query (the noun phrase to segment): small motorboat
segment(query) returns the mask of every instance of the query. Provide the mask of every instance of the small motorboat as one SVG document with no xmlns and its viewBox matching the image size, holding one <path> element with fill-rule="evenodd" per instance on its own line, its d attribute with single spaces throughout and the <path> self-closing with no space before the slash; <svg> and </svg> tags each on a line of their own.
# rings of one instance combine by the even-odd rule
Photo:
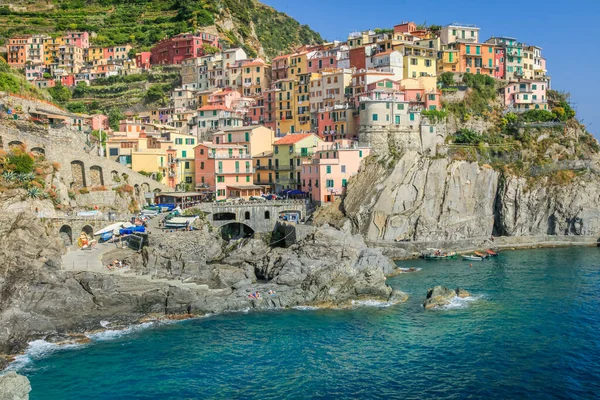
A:
<svg viewBox="0 0 600 400">
<path fill-rule="evenodd" d="M 457 253 L 455 252 L 443 252 L 439 250 L 435 250 L 437 251 L 427 253 L 423 253 L 423 258 L 429 260 L 448 259 L 452 259 L 457 257 Z"/>
<path fill-rule="evenodd" d="M 107 232 L 102 234 L 100 237 L 100 242 L 106 242 L 110 240 L 113 236 L 113 232 L 111 231 L 112 232 Z"/>
<path fill-rule="evenodd" d="M 121 226 L 125 223 L 123 222 L 118 222 L 107 226 L 104 228 L 94 233 L 95 236 L 99 235 L 103 235 L 106 233 L 111 232 L 111 233 L 117 228 L 121 228 Z"/>
<path fill-rule="evenodd" d="M 130 227 L 124 227 L 120 229 L 120 235 L 127 235 L 132 234 L 137 232 L 141 232 L 142 233 L 146 231 L 144 226 L 132 226 Z"/>
<path fill-rule="evenodd" d="M 491 257 L 495 257 L 499 255 L 498 253 L 490 249 L 487 249 L 486 251 L 487 255 Z"/>
<path fill-rule="evenodd" d="M 485 253 L 476 251 L 475 250 L 474 255 L 484 258 L 486 258 L 488 256 L 487 253 Z"/>
<path fill-rule="evenodd" d="M 474 261 L 482 261 L 486 258 L 480 256 L 474 255 L 462 255 L 463 260 Z"/>
</svg>

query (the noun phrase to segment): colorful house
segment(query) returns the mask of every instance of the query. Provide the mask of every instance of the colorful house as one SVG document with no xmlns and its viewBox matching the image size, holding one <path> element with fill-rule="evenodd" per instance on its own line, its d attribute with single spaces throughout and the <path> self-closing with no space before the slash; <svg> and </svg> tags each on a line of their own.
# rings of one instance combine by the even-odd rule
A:
<svg viewBox="0 0 600 400">
<path fill-rule="evenodd" d="M 523 112 L 536 109 L 548 110 L 547 95 L 548 83 L 544 80 L 533 80 L 519 79 L 517 80 L 511 81 L 503 88 L 499 91 L 503 96 L 505 106 L 510 110 L 516 112 Z"/>
<path fill-rule="evenodd" d="M 295 134 L 289 134 L 278 140 L 273 145 L 273 165 L 275 172 L 275 180 L 277 192 L 286 189 L 300 189 L 300 168 L 303 163 L 308 163 L 320 143 L 323 143 L 322 139 L 313 134 L 305 133 L 299 133 Z"/>
<path fill-rule="evenodd" d="M 262 194 L 262 187 L 253 184 L 254 170 L 252 156 L 242 145 L 222 144 L 216 144 L 208 142 L 204 142 L 197 145 L 194 150 L 195 160 L 196 190 L 206 193 L 213 193 L 216 200 L 222 200 L 228 197 L 239 197 L 247 199 L 251 196 L 257 196 Z"/>
<path fill-rule="evenodd" d="M 447 45 L 451 43 L 460 42 L 466 42 L 477 43 L 479 40 L 479 33 L 480 29 L 476 25 L 468 24 L 464 24 L 454 23 L 443 27 L 440 31 L 440 37 L 442 45 Z"/>
<path fill-rule="evenodd" d="M 199 108 L 197 117 L 198 125 L 198 133 L 201 134 L 212 132 L 222 129 L 239 127 L 243 126 L 244 117 L 232 109 L 222 106 L 215 106 L 207 105 Z"/>
<path fill-rule="evenodd" d="M 156 65 L 167 64 L 167 65 L 180 64 L 185 59 L 197 57 L 204 55 L 205 51 L 203 46 L 207 45 L 219 48 L 220 46 L 218 36 L 204 32 L 197 33 L 185 33 L 179 34 L 167 39 L 162 40 L 155 45 L 151 50 L 151 56 L 150 60 L 152 65 Z"/>
<path fill-rule="evenodd" d="M 267 152 L 272 151 L 272 146 L 274 142 L 274 132 L 270 129 L 263 126 L 245 126 L 243 127 L 227 129 L 221 132 L 218 132 L 213 135 L 213 143 L 218 144 L 234 144 L 242 146 L 253 156 Z"/>
<path fill-rule="evenodd" d="M 241 76 L 242 82 L 242 96 L 255 97 L 262 96 L 263 91 L 267 90 L 270 86 L 271 69 L 270 65 L 266 64 L 262 59 L 256 59 L 250 62 L 242 64 L 241 68 L 242 72 Z"/>
<path fill-rule="evenodd" d="M 267 191 L 273 192 L 275 189 L 275 171 L 273 163 L 273 151 L 265 151 L 265 152 L 254 155 L 253 158 L 255 173 L 254 180 L 255 184 L 263 186 L 270 189 Z"/>
<path fill-rule="evenodd" d="M 349 179 L 358 172 L 362 160 L 370 154 L 370 149 L 366 147 L 359 147 L 355 141 L 339 140 L 331 144 L 323 144 L 316 150 L 309 163 L 303 164 L 301 168 L 302 187 L 302 191 L 310 194 L 310 198 L 319 205 L 333 201 L 342 196 L 346 189 Z"/>
</svg>

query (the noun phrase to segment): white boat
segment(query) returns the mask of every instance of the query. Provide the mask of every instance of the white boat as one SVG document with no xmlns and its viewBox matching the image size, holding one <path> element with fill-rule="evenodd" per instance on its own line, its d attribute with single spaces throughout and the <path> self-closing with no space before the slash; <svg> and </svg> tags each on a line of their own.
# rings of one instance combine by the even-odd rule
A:
<svg viewBox="0 0 600 400">
<path fill-rule="evenodd" d="M 116 229 L 119 229 L 125 223 L 123 222 L 118 222 L 110 225 L 94 233 L 94 235 L 102 235 L 109 232 L 113 232 L 115 228 Z"/>
<path fill-rule="evenodd" d="M 165 225 L 166 228 L 183 228 L 189 225 L 198 218 L 198 216 L 195 216 L 191 217 L 174 217 L 170 219 L 166 220 Z"/>
<path fill-rule="evenodd" d="M 483 257 L 472 255 L 462 255 L 463 260 L 476 261 L 483 261 L 484 259 Z"/>
<path fill-rule="evenodd" d="M 103 214 L 98 210 L 93 210 L 89 211 L 85 211 L 79 212 L 78 211 L 77 216 L 86 217 L 95 217 L 100 216 Z"/>
</svg>

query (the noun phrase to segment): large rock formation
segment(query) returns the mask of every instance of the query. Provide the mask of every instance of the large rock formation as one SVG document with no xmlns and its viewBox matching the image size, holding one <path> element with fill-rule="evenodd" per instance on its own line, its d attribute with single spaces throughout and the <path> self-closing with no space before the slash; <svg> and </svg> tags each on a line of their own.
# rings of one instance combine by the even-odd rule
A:
<svg viewBox="0 0 600 400">
<path fill-rule="evenodd" d="M 600 233 L 600 210 L 597 205 L 600 198 L 600 179 L 592 173 L 580 176 L 574 175 L 571 181 L 562 183 L 552 182 L 549 177 L 523 178 L 499 172 L 486 165 L 463 161 L 451 161 L 446 158 L 429 158 L 409 150 L 395 161 L 383 158 L 372 159 L 362 167 L 361 173 L 351 180 L 342 207 L 356 229 L 370 241 L 431 240 L 451 240 L 475 238 L 488 238 L 492 235 L 514 235 L 595 234 Z"/>
<path fill-rule="evenodd" d="M 0 376 L 0 400 L 29 400 L 29 392 L 31 392 L 31 387 L 29 381 L 25 376 L 19 375 L 13 371 L 10 371 L 4 375 Z"/>
</svg>

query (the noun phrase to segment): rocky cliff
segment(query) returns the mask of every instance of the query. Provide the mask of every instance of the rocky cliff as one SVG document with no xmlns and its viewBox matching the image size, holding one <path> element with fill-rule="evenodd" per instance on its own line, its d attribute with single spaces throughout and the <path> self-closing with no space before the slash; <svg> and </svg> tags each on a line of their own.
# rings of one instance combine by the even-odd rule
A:
<svg viewBox="0 0 600 400">
<path fill-rule="evenodd" d="M 31 389 L 29 381 L 25 376 L 19 375 L 12 371 L 0 377 L 0 400 L 28 400 Z"/>
<path fill-rule="evenodd" d="M 496 170 L 488 165 L 464 161 L 454 161 L 445 157 L 428 157 L 414 151 L 408 151 L 396 160 L 371 158 L 363 167 L 361 171 L 350 183 L 342 206 L 346 216 L 350 218 L 356 230 L 372 241 L 433 240 L 453 240 L 469 238 L 488 238 L 492 235 L 561 235 L 600 234 L 600 178 L 592 172 L 580 172 L 567 171 L 566 180 L 558 181 L 552 176 L 530 177 L 519 177 L 510 172 Z"/>
</svg>

